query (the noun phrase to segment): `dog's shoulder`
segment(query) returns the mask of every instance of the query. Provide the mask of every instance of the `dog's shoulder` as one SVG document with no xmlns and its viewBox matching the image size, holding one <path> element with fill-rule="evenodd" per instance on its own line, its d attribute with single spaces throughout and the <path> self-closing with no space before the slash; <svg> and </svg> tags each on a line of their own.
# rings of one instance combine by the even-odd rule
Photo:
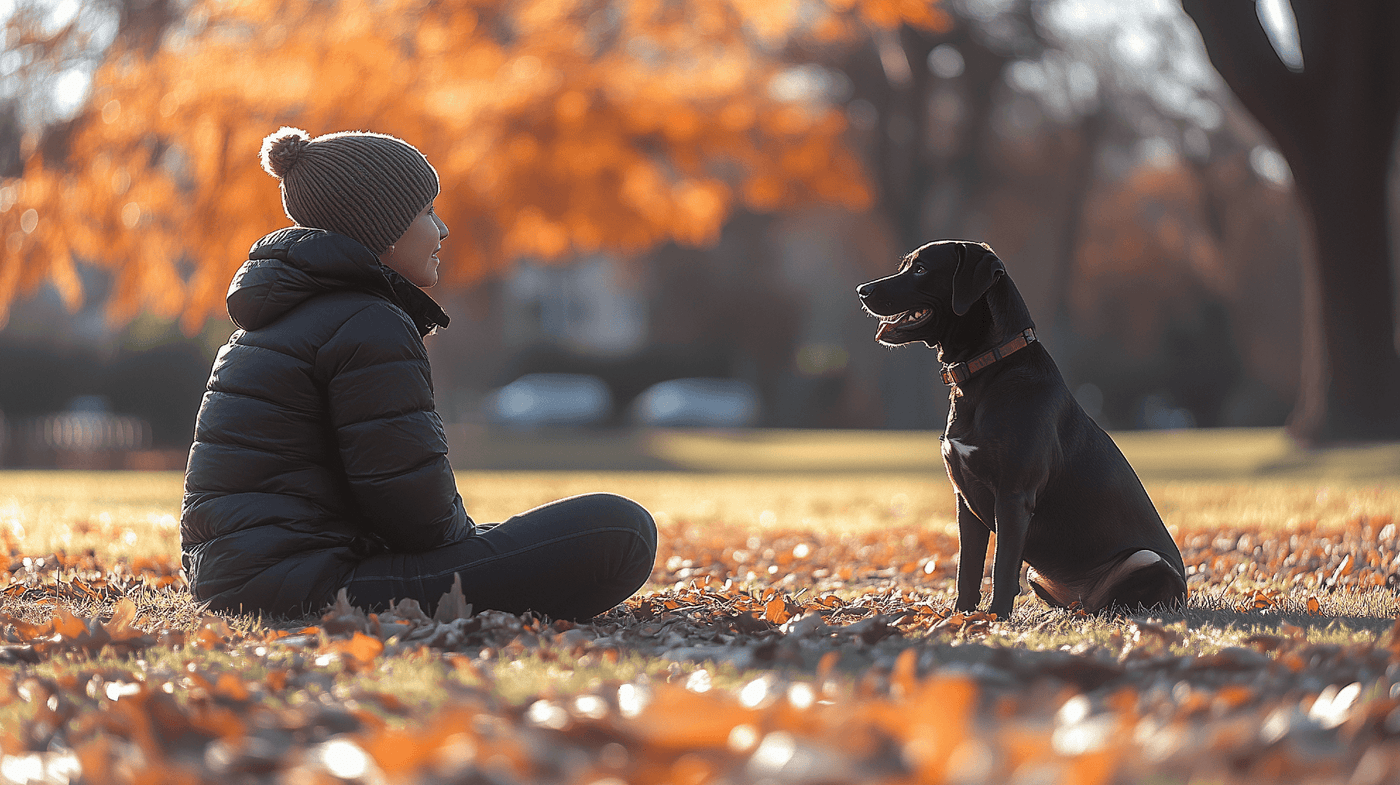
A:
<svg viewBox="0 0 1400 785">
<path fill-rule="evenodd" d="M 1092 425 L 1058 373 L 1046 373 L 1040 367 L 1011 368 L 998 376 L 994 383 L 954 399 L 945 438 L 944 453 L 956 458 L 969 459 L 973 454 L 968 448 L 983 448 L 999 454 L 1041 455 L 1046 459 L 1058 450 L 1067 432 L 1079 432 L 1087 424 Z"/>
<path fill-rule="evenodd" d="M 979 390 L 976 396 L 965 396 L 955 400 L 954 405 L 961 403 L 972 404 L 983 418 L 1007 423 L 1015 427 L 1024 427 L 1029 421 L 1044 422 L 1064 416 L 1066 409 L 1077 405 L 1072 394 L 1058 373 L 1045 373 L 1040 367 L 1010 368 L 996 379 L 996 383 Z"/>
</svg>

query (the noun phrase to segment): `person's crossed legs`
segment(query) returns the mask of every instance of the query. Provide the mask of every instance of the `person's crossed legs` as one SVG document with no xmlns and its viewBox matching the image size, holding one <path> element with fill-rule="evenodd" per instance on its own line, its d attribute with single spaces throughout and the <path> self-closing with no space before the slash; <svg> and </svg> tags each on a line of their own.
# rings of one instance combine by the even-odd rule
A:
<svg viewBox="0 0 1400 785">
<path fill-rule="evenodd" d="M 414 598 L 429 614 L 453 584 L 455 574 L 461 576 L 463 595 L 476 611 L 495 609 L 517 614 L 529 611 L 556 619 L 586 619 L 610 609 L 633 594 L 645 583 L 653 568 L 657 544 L 656 526 L 650 512 L 632 500 L 614 494 L 598 493 L 565 498 L 521 513 L 499 524 L 479 524 L 475 536 L 448 547 L 421 553 L 391 553 L 372 557 L 357 565 L 346 587 L 352 604 L 369 609 L 384 608 L 401 599 Z"/>
</svg>

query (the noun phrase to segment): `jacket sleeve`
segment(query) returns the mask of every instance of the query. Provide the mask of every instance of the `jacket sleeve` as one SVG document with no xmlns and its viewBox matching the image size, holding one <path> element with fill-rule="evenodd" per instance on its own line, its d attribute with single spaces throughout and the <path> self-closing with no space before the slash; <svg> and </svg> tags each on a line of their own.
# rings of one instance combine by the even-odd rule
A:
<svg viewBox="0 0 1400 785">
<path fill-rule="evenodd" d="M 475 528 L 465 511 L 448 458 L 448 447 L 442 423 L 435 409 L 428 357 L 420 337 L 407 316 L 388 303 L 373 303 L 353 314 L 317 352 L 316 374 L 325 384 L 330 423 L 355 503 L 371 531 L 396 552 L 428 551 L 467 538 Z"/>
</svg>

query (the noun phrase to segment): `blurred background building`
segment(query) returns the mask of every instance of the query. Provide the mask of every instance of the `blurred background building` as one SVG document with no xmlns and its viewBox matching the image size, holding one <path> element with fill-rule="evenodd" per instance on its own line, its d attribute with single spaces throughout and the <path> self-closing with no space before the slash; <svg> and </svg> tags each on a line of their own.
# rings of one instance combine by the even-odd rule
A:
<svg viewBox="0 0 1400 785">
<path fill-rule="evenodd" d="M 861 156 L 876 194 L 864 210 L 810 202 L 768 211 L 737 205 L 711 243 L 658 243 L 639 253 L 588 252 L 559 262 L 527 256 L 464 285 L 433 290 L 454 320 L 429 341 L 440 412 L 449 423 L 468 429 L 703 427 L 940 429 L 948 406 L 935 355 L 921 346 L 890 350 L 873 343 L 875 321 L 861 312 L 852 289 L 860 282 L 893 271 L 900 255 L 923 241 L 951 236 L 987 241 L 1004 260 L 1077 398 L 1103 426 L 1113 429 L 1281 425 L 1298 395 L 1301 302 L 1300 216 L 1287 164 L 1213 71 L 1193 22 L 1175 2 L 1116 3 L 1109 0 L 950 0 L 936 5 L 947 21 L 936 31 L 908 26 L 832 57 L 802 51 L 768 86 L 769 93 L 815 96 L 844 112 L 847 141 Z M 112 273 L 81 266 L 82 306 L 48 282 L 15 302 L 0 336 L 0 400 L 3 465 L 181 467 L 213 354 L 234 327 L 211 317 L 199 329 L 146 311 L 125 322 L 108 319 Z M 8 48 L 0 65 L 0 175 L 18 176 L 25 139 L 64 119 L 62 105 L 40 112 L 16 81 L 20 68 Z M 92 432 L 76 447 L 57 438 L 77 423 Z M 447 265 L 452 244 L 473 231 L 463 224 L 443 248 Z"/>
</svg>

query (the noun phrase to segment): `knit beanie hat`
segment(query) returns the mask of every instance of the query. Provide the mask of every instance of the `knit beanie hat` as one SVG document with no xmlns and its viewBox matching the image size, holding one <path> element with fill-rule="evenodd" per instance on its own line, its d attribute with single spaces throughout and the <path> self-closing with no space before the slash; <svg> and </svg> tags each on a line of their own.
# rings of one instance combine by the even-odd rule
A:
<svg viewBox="0 0 1400 785">
<path fill-rule="evenodd" d="M 266 137 L 261 148 L 262 168 L 280 180 L 283 205 L 287 216 L 301 226 L 328 230 L 351 237 L 379 256 L 405 233 L 417 214 L 438 196 L 440 188 L 437 172 L 414 146 L 392 136 L 367 132 L 339 132 L 310 139 L 301 129 L 284 127 Z"/>
</svg>

